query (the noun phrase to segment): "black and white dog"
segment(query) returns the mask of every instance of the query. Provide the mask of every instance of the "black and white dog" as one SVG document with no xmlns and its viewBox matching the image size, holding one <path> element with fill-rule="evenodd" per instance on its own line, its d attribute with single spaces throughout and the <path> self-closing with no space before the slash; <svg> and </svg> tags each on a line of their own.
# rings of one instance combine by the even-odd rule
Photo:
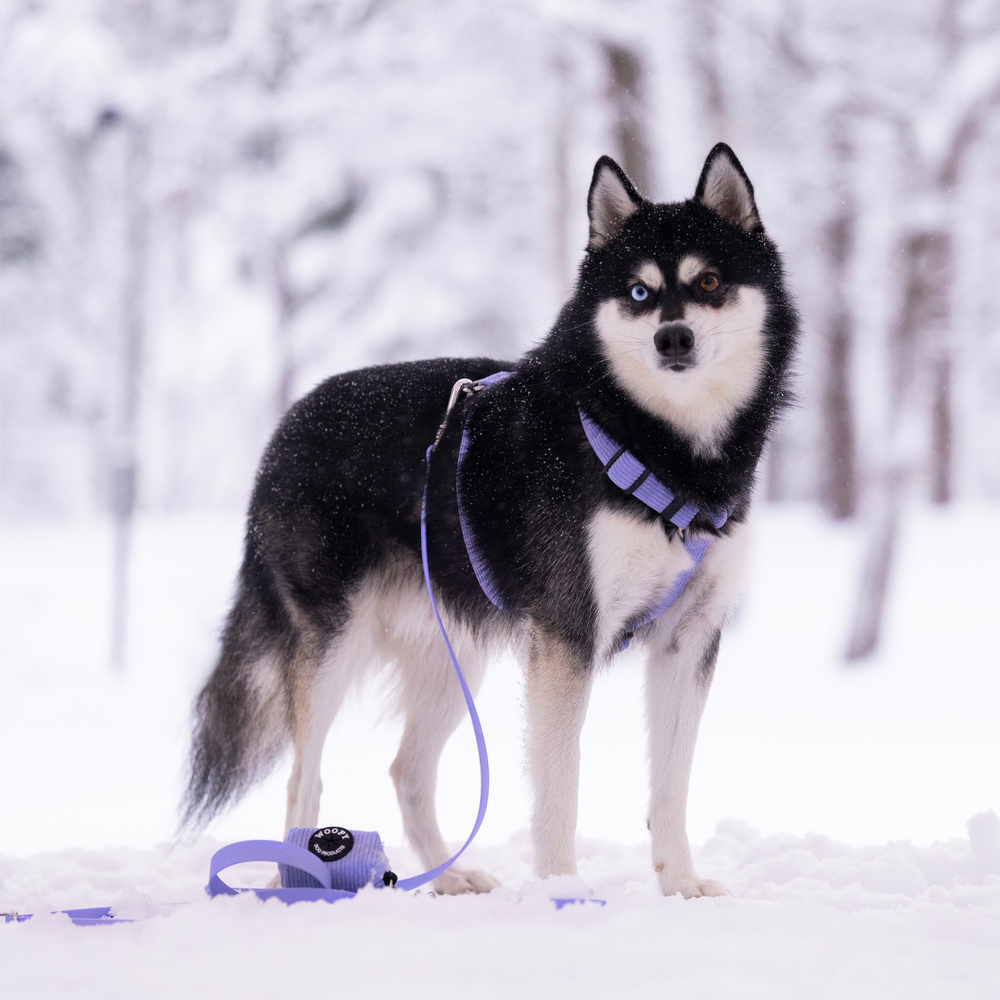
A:
<svg viewBox="0 0 1000 1000">
<path fill-rule="evenodd" d="M 265 452 L 250 505 L 245 555 L 217 666 L 198 699 L 185 820 L 204 821 L 263 777 L 290 742 L 295 753 L 285 827 L 318 825 L 322 744 L 348 690 L 371 670 L 393 663 L 406 727 L 391 770 L 408 839 L 429 868 L 449 857 L 435 816 L 436 769 L 444 744 L 466 711 L 421 582 L 419 527 L 425 451 L 439 427 L 454 382 L 509 370 L 511 374 L 458 402 L 434 456 L 428 486 L 429 562 L 436 596 L 473 691 L 494 651 L 512 645 L 526 669 L 527 760 L 534 788 L 533 833 L 537 876 L 574 873 L 580 739 L 594 671 L 634 638 L 646 648 L 653 864 L 664 894 L 719 895 L 724 888 L 695 874 L 685 827 L 686 798 L 696 736 L 726 618 L 739 595 L 755 471 L 773 419 L 784 404 L 798 320 L 783 286 L 782 260 L 760 223 L 750 182 L 731 149 L 719 143 L 706 161 L 694 198 L 674 205 L 644 201 L 614 160 L 598 160 L 588 198 L 590 234 L 576 289 L 545 341 L 515 363 L 468 357 L 382 366 L 331 377 L 290 409 Z M 487 891 L 498 883 L 485 873 L 453 867 L 435 881 L 441 892 Z"/>
</svg>

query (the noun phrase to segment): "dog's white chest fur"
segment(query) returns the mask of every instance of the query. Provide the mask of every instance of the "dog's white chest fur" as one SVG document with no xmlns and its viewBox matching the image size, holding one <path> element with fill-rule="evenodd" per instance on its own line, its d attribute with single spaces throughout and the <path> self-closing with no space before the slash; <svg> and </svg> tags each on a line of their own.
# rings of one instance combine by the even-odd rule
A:
<svg viewBox="0 0 1000 1000">
<path fill-rule="evenodd" d="M 659 521 L 644 521 L 605 508 L 597 511 L 588 524 L 588 550 L 594 594 L 598 610 L 597 649 L 606 653 L 616 634 L 630 618 L 653 607 L 665 596 L 679 573 L 691 569 L 692 561 L 677 536 L 670 542 Z"/>
</svg>

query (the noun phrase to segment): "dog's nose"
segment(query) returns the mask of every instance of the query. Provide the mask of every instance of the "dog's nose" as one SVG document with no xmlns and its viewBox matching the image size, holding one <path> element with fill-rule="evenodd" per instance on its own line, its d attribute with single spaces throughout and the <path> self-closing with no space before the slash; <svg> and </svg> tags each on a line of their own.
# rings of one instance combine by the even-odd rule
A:
<svg viewBox="0 0 1000 1000">
<path fill-rule="evenodd" d="M 680 361 L 686 359 L 691 354 L 694 344 L 694 333 L 690 328 L 682 323 L 666 323 L 659 328 L 654 336 L 654 345 L 659 353 L 668 361 Z"/>
</svg>

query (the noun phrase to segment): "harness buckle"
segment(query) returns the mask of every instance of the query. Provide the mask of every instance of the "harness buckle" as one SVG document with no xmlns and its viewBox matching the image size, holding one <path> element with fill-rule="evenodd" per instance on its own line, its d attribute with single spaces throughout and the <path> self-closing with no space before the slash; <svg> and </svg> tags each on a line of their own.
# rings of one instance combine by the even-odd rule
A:
<svg viewBox="0 0 1000 1000">
<path fill-rule="evenodd" d="M 668 540 L 672 541 L 675 536 L 682 544 L 686 541 L 689 531 L 689 527 L 681 528 L 676 525 L 672 521 L 664 520 L 661 514 L 660 522 L 663 529 L 667 536 Z"/>
</svg>

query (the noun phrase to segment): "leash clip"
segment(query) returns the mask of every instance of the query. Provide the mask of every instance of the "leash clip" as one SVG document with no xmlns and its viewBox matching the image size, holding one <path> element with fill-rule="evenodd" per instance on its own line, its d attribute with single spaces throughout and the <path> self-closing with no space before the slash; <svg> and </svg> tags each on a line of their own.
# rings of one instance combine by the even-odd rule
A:
<svg viewBox="0 0 1000 1000">
<path fill-rule="evenodd" d="M 461 378 L 452 387 L 445 414 L 438 430 L 431 450 L 435 450 L 443 436 L 446 429 L 450 414 L 457 402 L 463 390 L 469 395 L 480 386 L 472 380 L 467 378 Z"/>
</svg>

